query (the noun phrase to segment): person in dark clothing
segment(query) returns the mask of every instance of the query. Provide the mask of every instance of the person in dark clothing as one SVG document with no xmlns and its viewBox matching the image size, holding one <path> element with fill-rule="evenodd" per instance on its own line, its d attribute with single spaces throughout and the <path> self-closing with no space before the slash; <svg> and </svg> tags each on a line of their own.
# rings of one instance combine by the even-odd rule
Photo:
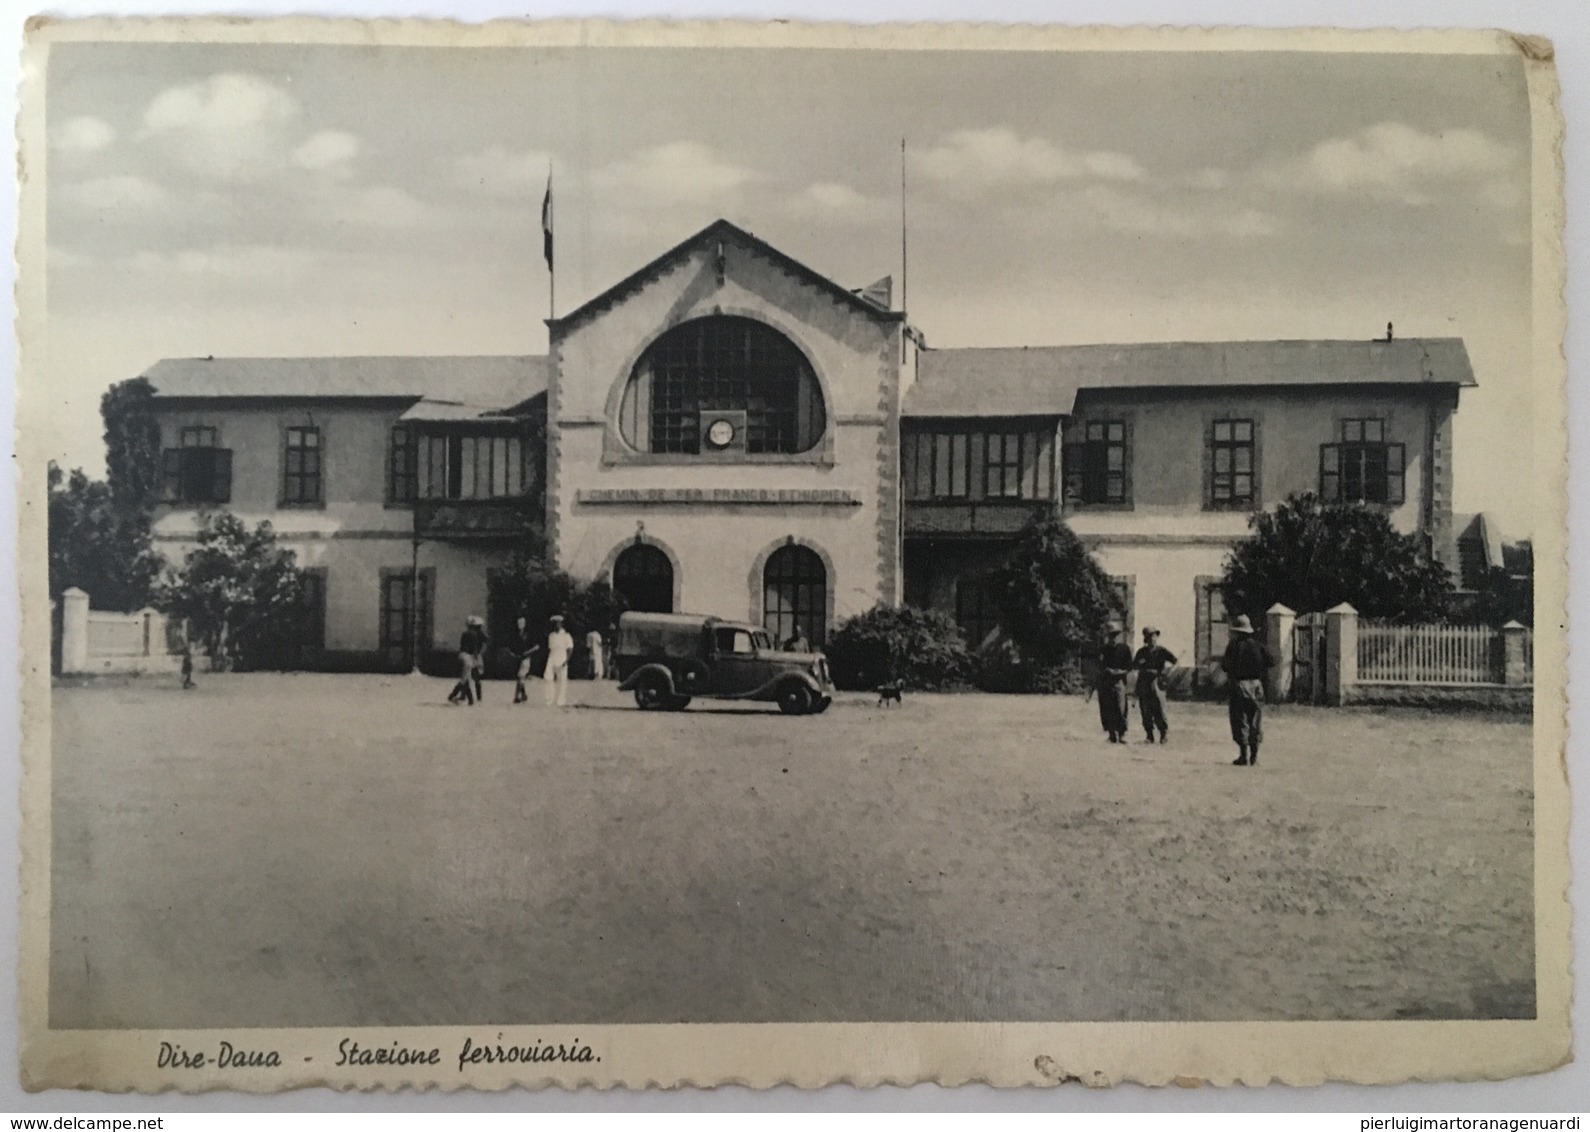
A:
<svg viewBox="0 0 1590 1132">
<path fill-rule="evenodd" d="M 1130 647 L 1121 640 L 1122 628 L 1118 623 L 1111 622 L 1106 629 L 1107 642 L 1100 650 L 1098 661 L 1097 691 L 1101 723 L 1112 744 L 1122 742 L 1128 729 L 1126 682 L 1134 663 Z"/>
<path fill-rule="evenodd" d="M 1159 630 L 1153 627 L 1145 627 L 1142 633 L 1144 644 L 1133 657 L 1133 668 L 1137 671 L 1136 690 L 1142 723 L 1145 730 L 1147 742 L 1154 743 L 1156 729 L 1159 743 L 1164 744 L 1167 740 L 1168 725 L 1163 700 L 1163 679 L 1167 670 L 1176 665 L 1177 657 L 1158 644 Z"/>
<path fill-rule="evenodd" d="M 1262 738 L 1262 708 L 1265 698 L 1264 683 L 1273 660 L 1266 647 L 1255 638 L 1251 620 L 1245 615 L 1239 615 L 1229 626 L 1230 640 L 1221 661 L 1228 683 L 1228 712 L 1233 740 L 1239 748 L 1239 756 L 1232 765 L 1256 766 Z"/>
<path fill-rule="evenodd" d="M 527 701 L 526 681 L 531 672 L 532 658 L 536 645 L 528 630 L 526 617 L 520 616 L 516 620 L 512 633 L 510 645 L 516 661 L 516 682 L 513 703 L 519 704 Z"/>
<path fill-rule="evenodd" d="M 194 667 L 191 646 L 184 642 L 181 658 L 181 673 L 183 690 L 193 689 L 196 685 L 193 679 L 193 673 Z"/>
<path fill-rule="evenodd" d="M 472 616 L 466 620 L 466 629 L 461 636 L 458 656 L 460 668 L 459 680 L 448 697 L 448 701 L 455 704 L 463 702 L 473 706 L 477 701 L 478 672 L 481 665 L 487 638 L 480 618 Z"/>
</svg>

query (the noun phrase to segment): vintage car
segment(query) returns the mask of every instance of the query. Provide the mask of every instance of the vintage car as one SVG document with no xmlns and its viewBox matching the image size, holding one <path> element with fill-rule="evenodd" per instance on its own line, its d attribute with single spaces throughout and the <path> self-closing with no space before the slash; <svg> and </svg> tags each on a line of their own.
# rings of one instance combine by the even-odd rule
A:
<svg viewBox="0 0 1590 1132">
<path fill-rule="evenodd" d="M 774 702 L 787 714 L 821 713 L 831 704 L 833 689 L 825 658 L 819 653 L 780 651 L 764 628 L 708 616 L 628 612 L 620 616 L 614 656 L 621 691 L 633 691 L 637 705 L 644 710 L 681 710 L 696 696 Z"/>
</svg>

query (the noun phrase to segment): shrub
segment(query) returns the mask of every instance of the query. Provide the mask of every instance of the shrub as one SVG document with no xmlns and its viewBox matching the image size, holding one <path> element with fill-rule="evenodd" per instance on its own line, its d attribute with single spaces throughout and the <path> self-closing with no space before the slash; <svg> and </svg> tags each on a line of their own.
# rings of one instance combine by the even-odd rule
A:
<svg viewBox="0 0 1590 1132">
<path fill-rule="evenodd" d="M 936 690 L 970 684 L 976 666 L 956 623 L 944 614 L 908 606 L 880 606 L 844 621 L 830 637 L 824 649 L 836 686 L 849 690 L 869 689 L 896 679 L 911 690 Z"/>
<path fill-rule="evenodd" d="M 1023 656 L 1020 647 L 1001 634 L 979 653 L 977 686 L 983 691 L 1024 694 L 1077 694 L 1087 690 L 1088 681 L 1084 668 L 1075 657 L 1056 662 L 1029 662 Z"/>
<path fill-rule="evenodd" d="M 1010 640 L 1018 651 L 1012 661 L 1024 666 L 1073 669 L 1081 658 L 1097 646 L 1104 623 L 1123 612 L 1120 596 L 1099 563 L 1058 514 L 1044 513 L 1022 530 L 1003 575 L 1000 616 L 1002 635 Z"/>
</svg>

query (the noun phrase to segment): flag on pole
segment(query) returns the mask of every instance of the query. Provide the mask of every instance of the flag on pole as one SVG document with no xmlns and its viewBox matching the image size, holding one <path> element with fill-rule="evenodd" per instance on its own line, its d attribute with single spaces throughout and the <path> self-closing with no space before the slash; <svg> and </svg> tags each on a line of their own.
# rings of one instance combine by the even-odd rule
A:
<svg viewBox="0 0 1590 1132">
<path fill-rule="evenodd" d="M 547 186 L 543 202 L 541 219 L 543 235 L 543 245 L 544 255 L 549 271 L 553 269 L 554 257 L 552 180 L 552 174 L 549 168 Z"/>
</svg>

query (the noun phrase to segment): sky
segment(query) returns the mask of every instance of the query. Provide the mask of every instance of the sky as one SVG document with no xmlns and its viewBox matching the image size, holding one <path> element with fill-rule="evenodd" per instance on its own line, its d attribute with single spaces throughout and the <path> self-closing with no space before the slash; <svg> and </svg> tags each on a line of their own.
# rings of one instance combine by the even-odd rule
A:
<svg viewBox="0 0 1590 1132">
<path fill-rule="evenodd" d="M 1529 129 L 1523 70 L 1514 57 L 1239 53 L 1011 53 L 233 46 L 70 44 L 51 53 L 47 91 L 48 380 L 59 403 L 58 458 L 100 471 L 98 396 L 167 356 L 543 353 L 549 300 L 539 214 L 550 166 L 555 180 L 558 312 L 572 309 L 721 215 L 849 287 L 901 272 L 902 137 L 909 255 L 908 313 L 932 346 L 1383 336 L 1462 336 L 1480 385 L 1464 394 L 1455 428 L 1455 509 L 1494 511 L 1510 536 L 1529 534 Z"/>
</svg>

